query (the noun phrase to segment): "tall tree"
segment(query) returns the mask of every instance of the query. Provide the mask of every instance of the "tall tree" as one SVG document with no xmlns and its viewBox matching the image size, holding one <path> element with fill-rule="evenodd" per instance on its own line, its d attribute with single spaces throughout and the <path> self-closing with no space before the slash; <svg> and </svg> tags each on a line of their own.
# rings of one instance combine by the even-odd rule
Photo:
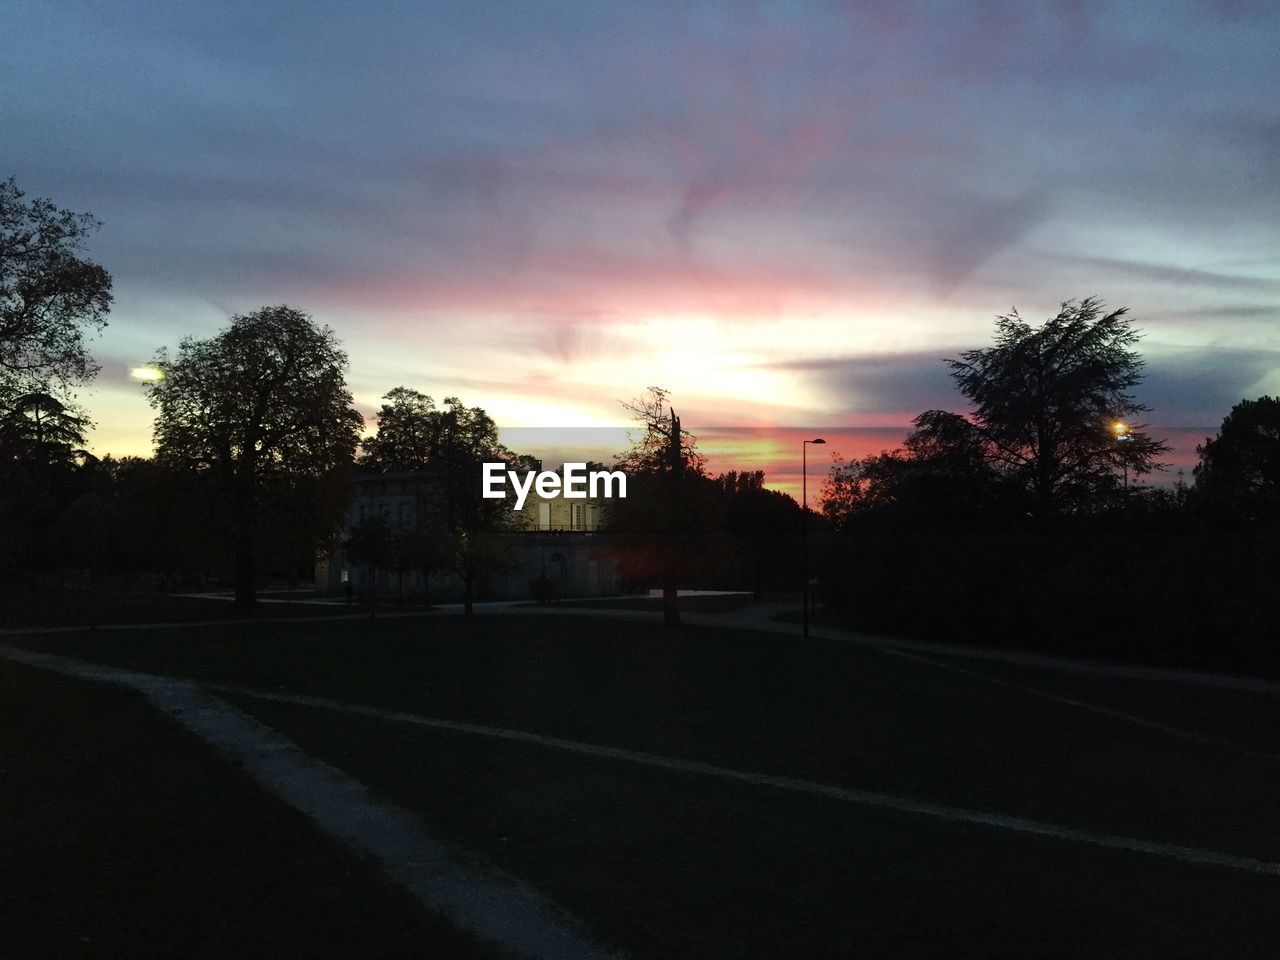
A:
<svg viewBox="0 0 1280 960">
<path fill-rule="evenodd" d="M 376 433 L 362 441 L 361 465 L 382 472 L 397 470 L 419 470 L 425 467 L 439 448 L 442 415 L 431 396 L 401 385 L 387 393 L 376 417 L 377 427 Z"/>
<path fill-rule="evenodd" d="M 60 390 L 92 378 L 97 368 L 86 350 L 85 333 L 101 329 L 112 300 L 110 277 L 104 268 L 80 255 L 85 239 L 101 225 L 92 216 L 59 209 L 48 199 L 27 200 L 12 178 L 0 183 L 0 390 L 11 393 L 48 389 Z"/>
<path fill-rule="evenodd" d="M 440 414 L 436 458 L 442 491 L 441 556 L 445 568 L 456 574 L 464 585 L 464 615 L 472 616 L 477 585 L 486 574 L 510 570 L 514 560 L 513 534 L 522 528 L 523 516 L 514 510 L 509 499 L 486 499 L 481 496 L 482 463 L 487 462 L 505 462 L 512 470 L 528 465 L 499 441 L 496 423 L 481 407 L 466 407 L 456 397 L 448 397 Z"/>
<path fill-rule="evenodd" d="M 512 469 L 527 469 L 532 465 L 500 443 L 496 422 L 480 407 L 468 407 L 456 397 L 446 397 L 441 408 L 427 395 L 402 385 L 386 394 L 377 417 L 377 434 L 363 441 L 362 466 L 382 472 L 399 471 L 413 473 L 416 499 L 412 529 L 404 532 L 400 542 L 402 563 L 412 561 L 423 574 L 425 584 L 436 570 L 449 570 L 462 581 L 465 613 L 473 614 L 476 588 L 486 574 L 509 569 L 513 556 L 512 533 L 519 529 L 521 518 L 507 501 L 480 497 L 483 462 L 504 462 Z"/>
<path fill-rule="evenodd" d="M 1143 361 L 1133 348 L 1140 336 L 1124 307 L 1107 313 L 1098 298 L 1062 302 L 1059 313 L 1037 328 L 1025 322 L 1016 311 L 996 319 L 996 345 L 963 352 L 959 359 L 946 360 L 959 389 L 972 405 L 971 425 L 987 459 L 1002 471 L 1012 474 L 1027 492 L 1038 516 L 1087 507 L 1091 499 L 1114 489 L 1120 469 L 1139 475 L 1161 467 L 1156 460 L 1170 448 L 1145 434 L 1143 425 L 1126 422 L 1147 410 L 1130 392 L 1142 379 Z M 944 411 L 931 411 L 922 416 L 953 436 L 957 433 Z M 1115 423 L 1125 423 L 1125 441 L 1117 442 Z"/>
<path fill-rule="evenodd" d="M 363 421 L 354 408 L 345 380 L 347 358 L 330 328 L 317 326 L 307 314 L 282 304 L 233 317 L 229 326 L 206 341 L 185 337 L 172 360 L 163 347 L 153 359 L 164 378 L 144 386 L 157 415 L 153 432 L 159 460 L 212 475 L 218 498 L 227 512 L 234 555 L 236 603 L 245 606 L 254 604 L 262 524 L 271 519 L 267 505 L 282 511 L 301 498 L 316 497 L 317 484 L 340 482 L 354 455 Z M 315 517 L 309 536 L 309 550 L 336 524 L 336 517 Z"/>
<path fill-rule="evenodd" d="M 631 447 L 617 459 L 616 466 L 621 469 L 637 472 L 662 472 L 677 468 L 682 474 L 702 476 L 705 470 L 706 457 L 697 450 L 697 437 L 681 429 L 670 403 L 670 390 L 652 385 L 638 398 L 621 404 L 631 415 L 638 428 L 629 435 Z M 677 464 L 675 450 L 680 460 Z"/>
<path fill-rule="evenodd" d="M 953 529 L 991 520 L 1005 509 L 1010 498 L 1004 478 L 987 459 L 987 450 L 978 428 L 964 417 L 942 411 L 929 411 L 916 418 L 913 429 L 900 449 L 867 456 L 857 461 L 838 460 L 831 469 L 824 491 L 823 512 L 840 528 L 865 530 L 869 526 L 881 528 Z"/>
<path fill-rule="evenodd" d="M 429 602 L 431 576 L 448 562 L 445 546 L 445 532 L 439 507 L 441 475 L 438 466 L 443 415 L 431 397 L 409 387 L 398 386 L 387 393 L 376 416 L 376 433 L 362 440 L 359 464 L 363 469 L 381 473 L 398 472 L 411 474 L 414 497 L 414 507 L 411 528 L 400 532 L 400 559 L 420 572 L 425 600 Z"/>
<path fill-rule="evenodd" d="M 18 397 L 6 405 L 6 409 L 0 410 L 0 457 L 19 460 L 42 466 L 71 465 L 80 457 L 88 455 L 84 449 L 86 420 L 60 401 L 45 392 L 35 392 Z"/>
<path fill-rule="evenodd" d="M 764 486 L 764 471 L 728 471 L 713 480 L 724 503 L 727 531 L 732 540 L 735 573 L 739 583 L 749 586 L 758 599 L 764 588 L 793 583 L 799 577 L 800 545 L 797 533 L 802 517 L 799 505 L 792 497 Z"/>
<path fill-rule="evenodd" d="M 696 449 L 696 438 L 683 429 L 682 423 L 669 403 L 670 393 L 661 387 L 650 387 L 639 399 L 622 405 L 631 412 L 639 429 L 632 437 L 632 446 L 616 460 L 616 466 L 629 474 L 628 498 L 618 501 L 611 512 L 610 528 L 619 542 L 621 567 L 626 578 L 656 580 L 663 592 L 664 624 L 677 627 L 681 622 L 678 600 L 678 588 L 702 577 L 713 567 L 725 545 L 724 498 L 717 496 L 716 483 L 705 476 L 705 457 Z"/>
<path fill-rule="evenodd" d="M 46 392 L 32 392 L 6 400 L 0 394 L 0 568 L 18 566 L 29 568 L 51 559 L 49 547 L 55 542 L 49 532 L 61 511 L 80 494 L 85 485 L 82 466 L 94 460 L 83 448 L 86 422 L 82 416 Z"/>
<path fill-rule="evenodd" d="M 215 495 L 214 479 L 208 471 L 197 472 L 152 458 L 127 457 L 120 459 L 105 457 L 97 467 L 105 480 L 99 492 L 110 499 L 119 523 L 118 534 L 119 556 L 115 559 L 123 571 L 157 573 L 165 584 L 197 583 L 212 569 L 224 569 L 231 565 L 230 545 L 227 541 L 225 510 Z"/>
<path fill-rule="evenodd" d="M 353 526 L 347 535 L 345 546 L 348 557 L 355 562 L 366 566 L 368 573 L 369 601 L 376 599 L 378 571 L 391 569 L 395 559 L 399 531 L 395 530 L 385 518 L 380 516 L 370 516 L 362 519 Z"/>
<path fill-rule="evenodd" d="M 1255 400 L 1241 400 L 1223 420 L 1218 436 L 1197 447 L 1200 460 L 1194 471 L 1196 494 L 1213 506 L 1237 515 L 1280 519 L 1280 398 L 1262 396 Z"/>
</svg>

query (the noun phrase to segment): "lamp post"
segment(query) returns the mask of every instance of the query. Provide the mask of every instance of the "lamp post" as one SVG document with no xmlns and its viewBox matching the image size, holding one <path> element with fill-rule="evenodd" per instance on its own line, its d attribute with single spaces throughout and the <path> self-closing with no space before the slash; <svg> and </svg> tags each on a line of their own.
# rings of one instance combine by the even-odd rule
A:
<svg viewBox="0 0 1280 960">
<path fill-rule="evenodd" d="M 807 484 L 807 444 L 820 445 L 825 444 L 825 439 L 821 438 L 802 441 L 802 541 L 803 599 L 802 630 L 805 641 L 809 638 L 810 600 L 809 572 L 808 565 L 808 533 Z"/>
<path fill-rule="evenodd" d="M 1117 443 L 1117 447 L 1121 457 L 1123 470 L 1123 499 L 1126 506 L 1128 501 L 1128 470 L 1127 459 L 1123 453 L 1122 444 L 1130 439 L 1129 429 L 1127 425 L 1119 420 L 1113 424 L 1113 430 Z"/>
</svg>

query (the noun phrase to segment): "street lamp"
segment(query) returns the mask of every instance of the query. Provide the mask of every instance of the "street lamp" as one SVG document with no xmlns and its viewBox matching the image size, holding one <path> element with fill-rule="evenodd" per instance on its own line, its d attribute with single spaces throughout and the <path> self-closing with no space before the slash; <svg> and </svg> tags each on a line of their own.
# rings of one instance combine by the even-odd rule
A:
<svg viewBox="0 0 1280 960">
<path fill-rule="evenodd" d="M 1118 450 L 1122 443 L 1131 439 L 1128 426 L 1121 421 L 1116 421 L 1113 425 L 1113 430 L 1117 443 Z M 1124 502 L 1127 506 L 1128 472 L 1128 468 L 1127 459 L 1124 455 L 1122 450 L 1119 450 L 1122 462 L 1124 481 L 1123 479 Z"/>
<path fill-rule="evenodd" d="M 807 444 L 824 445 L 826 439 L 820 438 L 802 441 L 802 559 L 803 581 L 803 609 L 802 620 L 803 637 L 806 641 L 809 636 L 810 598 L 810 591 L 808 561 L 808 532 L 807 485 Z"/>
</svg>

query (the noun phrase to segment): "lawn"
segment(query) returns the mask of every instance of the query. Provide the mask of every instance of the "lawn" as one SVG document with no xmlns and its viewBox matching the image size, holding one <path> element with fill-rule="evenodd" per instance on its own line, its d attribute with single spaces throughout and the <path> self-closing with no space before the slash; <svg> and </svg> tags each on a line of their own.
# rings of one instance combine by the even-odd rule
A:
<svg viewBox="0 0 1280 960">
<path fill-rule="evenodd" d="M 165 674 L 476 723 L 1024 817 L 1074 828 L 1280 861 L 1280 831 L 1273 804 L 1280 787 L 1280 698 L 965 661 L 957 669 L 863 647 L 741 631 L 691 627 L 671 634 L 649 623 L 570 616 L 510 614 L 466 620 L 445 614 L 398 620 L 242 624 L 9 638 L 9 642 Z M 229 693 L 225 696 L 457 842 L 542 889 L 634 956 L 1268 956 L 1280 931 L 1280 878 L 902 814 L 755 785 Z M 1146 719 L 1200 739 L 1141 724 Z"/>
<path fill-rule="evenodd" d="M 142 623 L 183 623 L 208 620 L 254 619 L 360 613 L 361 607 L 348 608 L 344 605 L 315 603 L 316 596 L 298 592 L 264 592 L 261 596 L 267 600 L 249 611 L 237 607 L 227 599 L 186 596 L 155 591 L 113 589 L 45 584 L 38 588 L 21 589 L 6 585 L 0 588 L 0 629 L 9 630 L 26 628 L 69 627 L 91 628 L 108 625 Z"/>
<path fill-rule="evenodd" d="M 661 596 L 644 595 L 623 597 L 571 599 L 554 602 L 553 607 L 626 610 L 662 613 L 665 603 Z M 751 606 L 758 601 L 750 593 L 737 592 L 733 593 L 680 596 L 679 601 L 680 611 L 688 613 L 713 613 L 728 612 Z"/>
<path fill-rule="evenodd" d="M 264 793 L 247 775 L 133 694 L 0 661 L 0 956 L 16 958 L 216 958 L 240 956 L 319 957 L 408 957 L 434 952 L 465 959 L 495 956 L 425 911 L 378 870 L 317 831 L 301 814 Z"/>
</svg>

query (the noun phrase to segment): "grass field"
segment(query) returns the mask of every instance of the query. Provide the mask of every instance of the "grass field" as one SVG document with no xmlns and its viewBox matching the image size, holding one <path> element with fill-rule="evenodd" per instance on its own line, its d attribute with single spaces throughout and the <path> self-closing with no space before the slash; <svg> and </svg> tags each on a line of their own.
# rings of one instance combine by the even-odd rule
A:
<svg viewBox="0 0 1280 960">
<path fill-rule="evenodd" d="M 659 613 L 663 612 L 664 602 L 661 596 L 644 595 L 642 596 L 576 599 L 559 601 L 553 607 L 565 608 L 606 609 L 640 611 Z M 702 595 L 681 595 L 679 605 L 682 612 L 708 612 L 713 613 L 733 611 L 752 605 L 755 601 L 750 593 L 736 592 L 723 594 L 713 593 Z M 782 595 L 773 595 L 769 599 L 783 599 Z"/>
<path fill-rule="evenodd" d="M 0 924 L 0 955 L 6 958 L 175 957 L 179 958 L 365 956 L 368 943 L 379 943 L 382 956 L 415 956 L 430 942 L 451 957 L 480 958 L 495 955 L 426 912 L 378 871 L 317 831 L 302 815 L 262 792 L 250 778 L 134 695 L 0 661 Z"/>
<path fill-rule="evenodd" d="M 870 648 L 737 630 L 687 628 L 671 635 L 650 623 L 571 616 L 507 614 L 468 621 L 444 614 L 399 620 L 237 624 L 5 638 L 4 642 L 157 673 L 474 724 L 1041 821 L 1060 827 L 1280 862 L 1280 697 L 940 657 L 921 659 Z M 1280 877 L 914 814 L 682 770 L 248 695 L 242 691 L 221 695 L 421 819 L 429 829 L 537 887 L 585 920 L 599 939 L 641 957 L 907 956 L 1134 957 L 1271 956 L 1280 933 Z M 153 820 L 180 838 L 201 813 L 182 783 L 196 777 L 247 790 L 196 743 L 171 736 L 162 749 L 183 753 L 186 763 L 156 760 L 164 787 L 151 804 L 129 808 L 139 837 Z M 94 696 L 94 766 L 78 780 L 87 789 L 112 766 L 145 763 L 160 749 L 130 747 L 143 705 L 77 685 L 71 701 Z M 17 670 L 5 717 L 49 717 L 47 686 L 71 682 Z M 260 817 L 244 799 L 218 824 L 231 835 L 260 830 Z M 376 881 L 358 861 L 349 876 L 353 909 L 363 917 Z M 374 934 L 364 941 L 360 956 L 401 956 L 404 939 Z M 88 813 L 75 803 L 40 815 L 80 824 Z M 420 919 L 403 936 L 433 944 L 439 929 Z M 52 882 L 34 853 L 21 862 L 39 885 Z M 52 787 L 28 788 L 11 809 L 21 812 Z M 21 761 L 40 745 L 20 738 L 11 750 Z M 297 853 L 285 850 L 269 858 L 288 872 Z M 79 776 L 63 765 L 63 791 Z M 108 829 L 100 816 L 81 832 Z"/>
<path fill-rule="evenodd" d="M 314 603 L 315 596 L 306 593 L 265 591 L 259 595 L 266 601 L 249 611 L 237 607 L 227 599 L 192 597 L 155 591 L 133 591 L 92 588 L 59 587 L 47 584 L 28 592 L 7 586 L 0 590 L 0 629 L 63 627 L 93 627 L 117 624 L 174 622 L 179 623 L 208 620 L 269 619 L 284 617 L 340 615 L 361 612 L 361 607 L 348 608 L 343 605 Z"/>
</svg>

